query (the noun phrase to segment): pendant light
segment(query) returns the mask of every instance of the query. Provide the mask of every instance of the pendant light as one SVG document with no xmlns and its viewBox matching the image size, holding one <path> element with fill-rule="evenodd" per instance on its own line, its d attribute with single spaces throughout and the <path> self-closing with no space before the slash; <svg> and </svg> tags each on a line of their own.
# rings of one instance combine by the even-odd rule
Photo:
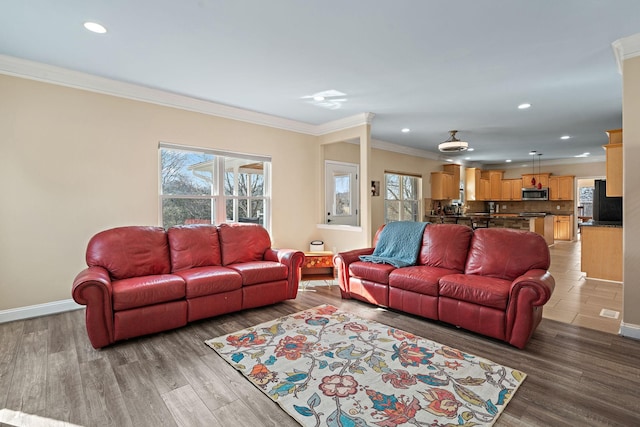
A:
<svg viewBox="0 0 640 427">
<path fill-rule="evenodd" d="M 541 160 L 540 156 L 542 156 L 542 153 L 538 153 L 538 182 L 537 187 L 538 189 L 542 189 L 542 184 L 540 180 L 540 160 Z"/>
<path fill-rule="evenodd" d="M 534 188 L 536 186 L 535 169 L 535 163 L 536 151 L 534 150 L 529 153 L 531 156 L 532 154 L 532 173 L 531 184 Z"/>
</svg>

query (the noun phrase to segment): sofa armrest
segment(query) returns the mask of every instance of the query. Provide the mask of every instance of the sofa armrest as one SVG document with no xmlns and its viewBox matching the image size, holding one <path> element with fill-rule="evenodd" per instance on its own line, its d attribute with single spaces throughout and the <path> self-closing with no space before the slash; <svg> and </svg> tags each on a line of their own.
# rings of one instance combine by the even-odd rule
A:
<svg viewBox="0 0 640 427">
<path fill-rule="evenodd" d="M 511 285 L 507 310 L 506 340 L 513 345 L 519 348 L 524 348 L 542 318 L 542 307 L 550 298 L 555 287 L 555 280 L 548 271 L 540 269 L 535 269 L 527 272 L 514 280 Z"/>
<path fill-rule="evenodd" d="M 269 248 L 264 255 L 264 259 L 268 261 L 274 261 L 282 263 L 288 267 L 288 289 L 287 294 L 290 299 L 296 299 L 300 278 L 300 269 L 304 261 L 304 253 L 298 250 L 288 249 L 275 249 Z"/>
<path fill-rule="evenodd" d="M 101 348 L 113 342 L 113 319 L 111 279 L 106 269 L 97 266 L 93 266 L 84 270 L 77 275 L 73 283 L 72 290 L 72 296 L 75 302 L 79 304 L 86 305 L 86 326 L 88 335 L 92 345 L 95 348 Z"/>
<path fill-rule="evenodd" d="M 555 280 L 547 270 L 535 269 L 529 271 L 516 279 L 512 282 L 510 290 L 510 301 L 517 299 L 517 295 L 525 288 L 532 290 L 535 294 L 535 298 L 530 298 L 532 306 L 542 306 L 549 300 L 555 287 Z"/>
<path fill-rule="evenodd" d="M 346 299 L 350 299 L 349 280 L 349 265 L 353 262 L 360 261 L 359 257 L 362 255 L 370 255 L 374 252 L 374 248 L 363 248 L 339 253 L 334 256 L 333 261 L 334 267 L 337 268 L 337 276 L 342 298 Z"/>
</svg>

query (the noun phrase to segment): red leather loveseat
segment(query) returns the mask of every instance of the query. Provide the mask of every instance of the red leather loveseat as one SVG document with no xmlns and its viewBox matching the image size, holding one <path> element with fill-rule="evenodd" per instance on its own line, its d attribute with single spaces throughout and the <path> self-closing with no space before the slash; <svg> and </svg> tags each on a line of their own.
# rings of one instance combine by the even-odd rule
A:
<svg viewBox="0 0 640 427">
<path fill-rule="evenodd" d="M 542 307 L 549 299 L 555 287 L 555 281 L 549 273 L 550 253 L 543 237 L 533 232 L 500 228 L 485 228 L 474 230 L 467 226 L 454 224 L 428 224 L 425 229 L 416 265 L 398 268 L 389 265 L 361 261 L 358 256 L 373 254 L 374 248 L 355 250 L 337 254 L 333 259 L 337 269 L 342 298 L 353 298 L 428 318 L 445 322 L 488 336 L 505 341 L 518 348 L 524 348 L 542 318 Z M 376 232 L 375 245 L 383 227 Z"/>
<path fill-rule="evenodd" d="M 86 305 L 86 327 L 93 348 L 100 348 L 117 341 L 184 326 L 191 321 L 295 298 L 297 294 L 300 267 L 304 259 L 303 252 L 287 249 L 272 249 L 269 235 L 263 227 L 253 224 L 223 224 L 219 226 L 209 225 L 190 225 L 168 228 L 135 226 L 115 228 L 98 233 L 89 242 L 86 254 L 87 268 L 78 275 L 73 283 L 72 296 L 77 303 Z"/>
</svg>

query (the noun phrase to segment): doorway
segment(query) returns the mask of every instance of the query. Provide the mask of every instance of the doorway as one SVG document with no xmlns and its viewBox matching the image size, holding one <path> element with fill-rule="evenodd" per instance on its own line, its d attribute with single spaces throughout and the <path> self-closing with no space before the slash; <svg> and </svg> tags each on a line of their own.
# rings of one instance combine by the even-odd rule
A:
<svg viewBox="0 0 640 427">
<path fill-rule="evenodd" d="M 359 226 L 359 200 L 358 193 L 359 186 L 358 181 L 359 165 L 351 163 L 338 162 L 334 161 L 325 161 L 325 214 L 324 216 L 325 224 Z"/>
</svg>

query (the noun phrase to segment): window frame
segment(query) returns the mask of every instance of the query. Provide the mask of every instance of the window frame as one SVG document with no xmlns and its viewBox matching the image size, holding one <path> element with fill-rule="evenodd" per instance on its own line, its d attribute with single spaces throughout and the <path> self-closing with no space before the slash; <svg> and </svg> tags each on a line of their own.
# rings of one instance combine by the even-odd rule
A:
<svg viewBox="0 0 640 427">
<path fill-rule="evenodd" d="M 422 176 L 414 174 L 391 171 L 384 171 L 384 223 L 387 224 L 390 222 L 399 221 L 414 221 L 418 222 L 422 216 L 422 206 L 421 202 L 422 186 Z M 388 199 L 388 181 L 387 177 L 391 175 L 398 177 L 398 193 L 400 197 L 395 199 Z M 404 183 L 404 178 L 411 178 L 416 180 L 415 199 L 409 199 L 405 198 Z M 398 219 L 390 219 L 388 216 L 388 202 L 399 202 L 400 208 L 398 212 Z M 410 218 L 406 218 L 403 214 L 405 210 L 401 208 L 407 202 L 415 203 L 416 211 L 415 215 Z"/>
<path fill-rule="evenodd" d="M 158 174 L 159 180 L 158 187 L 159 203 L 158 212 L 160 225 L 166 228 L 163 206 L 165 200 L 174 199 L 205 200 L 211 200 L 210 214 L 212 224 L 239 222 L 239 200 L 246 200 L 249 207 L 253 201 L 261 201 L 263 208 L 261 224 L 270 232 L 271 228 L 271 156 L 266 156 L 241 153 L 197 147 L 179 145 L 161 142 L 158 146 Z M 164 194 L 163 183 L 163 175 L 162 154 L 163 150 L 168 150 L 194 154 L 202 154 L 214 156 L 212 163 L 212 180 L 210 193 L 206 195 Z M 255 196 L 251 194 L 243 195 L 235 194 L 238 186 L 234 185 L 233 194 L 226 194 L 225 185 L 226 164 L 228 160 L 250 161 L 262 164 L 263 188 L 262 194 Z M 233 212 L 234 218 L 227 218 L 227 204 L 228 200 L 233 200 Z M 240 168 L 233 174 L 249 172 L 240 172 Z"/>
</svg>

